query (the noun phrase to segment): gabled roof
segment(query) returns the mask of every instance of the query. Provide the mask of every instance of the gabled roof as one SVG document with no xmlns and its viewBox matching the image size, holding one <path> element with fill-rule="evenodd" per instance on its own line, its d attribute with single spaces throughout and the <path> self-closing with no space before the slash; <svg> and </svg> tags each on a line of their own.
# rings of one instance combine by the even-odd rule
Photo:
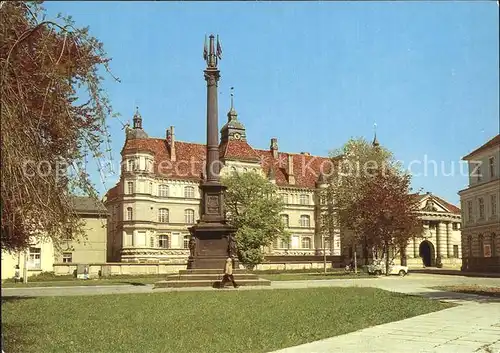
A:
<svg viewBox="0 0 500 353">
<path fill-rule="evenodd" d="M 100 214 L 107 213 L 107 210 L 102 202 L 101 202 L 89 197 L 78 196 L 74 196 L 71 200 L 73 205 L 73 208 L 77 214 L 95 214 L 97 215 Z"/>
<path fill-rule="evenodd" d="M 462 158 L 462 160 L 467 160 L 479 154 L 484 151 L 496 146 L 500 146 L 500 134 L 498 134 L 483 145 L 471 152 L 467 155 Z"/>
<path fill-rule="evenodd" d="M 436 212 L 446 212 L 459 215 L 461 214 L 461 212 L 460 208 L 435 195 L 431 194 L 414 194 L 412 195 L 416 197 L 422 202 L 427 199 L 430 198 L 439 205 L 440 205 L 446 210 L 439 210 L 439 207 Z"/>
<path fill-rule="evenodd" d="M 256 152 L 246 141 L 230 140 L 228 142 L 224 143 L 220 146 L 220 159 L 232 159 L 244 161 L 249 161 L 256 162 L 260 161 L 260 157 Z"/>
</svg>

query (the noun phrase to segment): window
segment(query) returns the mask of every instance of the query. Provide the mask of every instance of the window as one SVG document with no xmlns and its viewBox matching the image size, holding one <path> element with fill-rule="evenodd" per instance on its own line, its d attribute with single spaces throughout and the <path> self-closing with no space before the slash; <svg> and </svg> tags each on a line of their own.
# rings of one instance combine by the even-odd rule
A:
<svg viewBox="0 0 500 353">
<path fill-rule="evenodd" d="M 491 195 L 490 198 L 491 212 L 491 216 L 495 216 L 497 212 L 497 204 L 496 195 Z"/>
<path fill-rule="evenodd" d="M 134 171 L 135 169 L 135 161 L 133 159 L 129 159 L 127 162 L 127 171 Z"/>
<path fill-rule="evenodd" d="M 484 211 L 484 202 L 483 198 L 479 198 L 478 201 L 479 215 L 479 219 L 484 219 L 485 214 Z"/>
<path fill-rule="evenodd" d="M 495 168 L 494 157 L 490 157 L 489 160 L 489 166 L 490 176 L 492 179 L 495 175 Z"/>
<path fill-rule="evenodd" d="M 129 194 L 133 194 L 134 192 L 134 187 L 133 182 L 127 182 L 127 193 Z"/>
<path fill-rule="evenodd" d="M 65 252 L 61 255 L 63 255 L 63 263 L 72 263 L 72 253 L 70 252 Z"/>
<path fill-rule="evenodd" d="M 472 221 L 473 217 L 473 206 L 472 201 L 468 201 L 467 205 L 468 209 L 468 220 L 471 221 Z"/>
<path fill-rule="evenodd" d="M 168 235 L 160 235 L 159 238 L 159 247 L 162 248 L 169 248 L 169 239 Z"/>
<path fill-rule="evenodd" d="M 185 212 L 185 223 L 189 224 L 193 224 L 195 222 L 194 215 L 194 210 L 190 209 L 186 209 Z"/>
<path fill-rule="evenodd" d="M 278 244 L 278 248 L 284 249 L 288 249 L 289 247 L 289 239 L 286 239 L 280 238 Z"/>
<path fill-rule="evenodd" d="M 459 228 L 459 223 L 452 223 L 452 230 L 457 231 Z"/>
<path fill-rule="evenodd" d="M 310 227 L 310 217 L 307 215 L 302 215 L 301 214 L 299 224 L 300 222 L 300 227 L 304 227 L 306 228 Z"/>
<path fill-rule="evenodd" d="M 482 234 L 480 234 L 478 238 L 479 242 L 479 253 L 481 257 L 484 257 L 484 238 Z"/>
<path fill-rule="evenodd" d="M 285 214 L 283 214 L 282 216 L 281 214 L 281 219 L 284 226 L 285 227 L 289 227 L 289 216 Z"/>
<path fill-rule="evenodd" d="M 28 269 L 41 269 L 41 248 L 34 247 L 30 247 L 29 250 L 29 256 L 28 263 L 27 265 Z"/>
<path fill-rule="evenodd" d="M 187 198 L 194 198 L 194 187 L 190 186 L 188 186 L 184 188 L 184 197 Z"/>
<path fill-rule="evenodd" d="M 158 210 L 158 222 L 163 223 L 168 223 L 169 221 L 169 210 L 163 208 Z"/>
<path fill-rule="evenodd" d="M 477 180 L 479 183 L 482 179 L 481 164 L 481 163 L 477 163 L 476 166 L 476 172 Z"/>
<path fill-rule="evenodd" d="M 132 207 L 128 207 L 127 210 L 127 220 L 132 220 L 133 218 L 133 211 Z"/>
<path fill-rule="evenodd" d="M 309 203 L 309 195 L 305 194 L 301 194 L 300 197 L 300 201 L 299 201 L 301 205 L 308 205 Z"/>
<path fill-rule="evenodd" d="M 311 238 L 307 237 L 303 237 L 301 243 L 301 247 L 304 249 L 310 249 L 311 247 Z"/>
<path fill-rule="evenodd" d="M 184 249 L 188 249 L 189 247 L 189 239 L 190 241 L 189 235 L 185 235 L 183 238 L 183 245 Z"/>
<path fill-rule="evenodd" d="M 454 258 L 458 258 L 459 256 L 459 249 L 458 245 L 453 245 L 453 256 Z"/>
<path fill-rule="evenodd" d="M 290 203 L 289 202 L 288 194 L 281 194 L 283 203 L 286 204 Z"/>
<path fill-rule="evenodd" d="M 165 184 L 163 184 L 158 186 L 158 192 L 160 197 L 168 197 L 169 195 L 169 186 Z"/>
</svg>

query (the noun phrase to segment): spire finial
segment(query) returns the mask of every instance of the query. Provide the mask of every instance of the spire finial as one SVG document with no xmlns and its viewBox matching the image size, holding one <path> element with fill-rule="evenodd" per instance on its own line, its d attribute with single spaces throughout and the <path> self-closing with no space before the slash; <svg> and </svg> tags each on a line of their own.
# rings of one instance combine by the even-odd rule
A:
<svg viewBox="0 0 500 353">
<path fill-rule="evenodd" d="M 373 147 L 378 147 L 379 145 L 379 143 L 377 139 L 377 125 L 378 124 L 374 123 L 374 138 L 372 143 Z"/>
<path fill-rule="evenodd" d="M 234 87 L 232 87 L 230 88 L 231 94 L 230 92 L 231 101 L 231 105 L 230 107 L 232 111 L 234 108 L 234 101 L 233 103 L 234 97 Z"/>
<path fill-rule="evenodd" d="M 234 119 L 237 119 L 237 113 L 234 108 L 234 87 L 230 87 L 230 94 L 231 100 L 230 105 L 230 109 L 227 115 L 228 117 L 228 121 L 230 121 Z"/>
</svg>

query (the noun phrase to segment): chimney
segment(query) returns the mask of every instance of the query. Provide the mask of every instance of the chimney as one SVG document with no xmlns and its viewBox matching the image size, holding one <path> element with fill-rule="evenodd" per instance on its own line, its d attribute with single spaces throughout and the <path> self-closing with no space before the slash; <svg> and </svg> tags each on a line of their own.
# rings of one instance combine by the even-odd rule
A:
<svg viewBox="0 0 500 353">
<path fill-rule="evenodd" d="M 289 184 L 294 185 L 295 183 L 295 179 L 293 167 L 293 155 L 289 154 L 288 157 L 288 178 Z"/>
<path fill-rule="evenodd" d="M 175 139 L 174 128 L 174 126 L 170 126 L 170 130 L 167 130 L 167 139 L 170 149 L 170 160 L 174 162 L 176 161 Z"/>
<path fill-rule="evenodd" d="M 278 157 L 278 147 L 277 138 L 271 138 L 271 143 L 270 147 L 272 154 L 273 158 L 277 159 Z"/>
</svg>

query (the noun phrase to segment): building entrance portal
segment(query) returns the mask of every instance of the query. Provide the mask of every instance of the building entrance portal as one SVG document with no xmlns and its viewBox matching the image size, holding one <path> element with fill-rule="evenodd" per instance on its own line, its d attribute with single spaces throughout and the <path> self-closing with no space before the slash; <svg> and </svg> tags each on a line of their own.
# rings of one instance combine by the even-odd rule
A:
<svg viewBox="0 0 500 353">
<path fill-rule="evenodd" d="M 422 259 L 424 267 L 431 267 L 435 266 L 435 257 L 434 248 L 433 244 L 429 241 L 428 240 L 424 240 L 424 241 L 420 243 L 419 250 L 419 255 Z"/>
</svg>

